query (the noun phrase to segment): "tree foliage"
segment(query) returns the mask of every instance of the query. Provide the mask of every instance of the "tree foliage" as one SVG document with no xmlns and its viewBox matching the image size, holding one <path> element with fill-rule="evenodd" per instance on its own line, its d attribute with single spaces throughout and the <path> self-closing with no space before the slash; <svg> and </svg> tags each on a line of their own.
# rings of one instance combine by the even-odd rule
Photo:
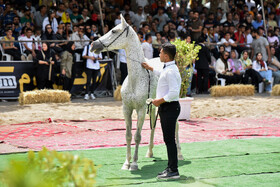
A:
<svg viewBox="0 0 280 187">
<path fill-rule="evenodd" d="M 97 167 L 94 165 L 93 161 L 85 158 L 80 158 L 79 156 L 64 152 L 50 151 L 44 148 L 36 154 L 32 151 L 28 151 L 28 157 L 23 161 L 11 161 L 9 166 L 1 175 L 1 179 L 4 185 L 10 187 L 53 187 L 60 186 L 75 187 L 79 187 L 94 186 L 95 182 L 96 172 Z"/>
<path fill-rule="evenodd" d="M 198 53 L 201 48 L 201 46 L 197 45 L 196 46 L 194 42 L 192 43 L 186 43 L 186 41 L 184 40 L 177 39 L 171 44 L 174 44 L 176 47 L 177 53 L 175 59 L 175 60 L 177 63 L 180 74 L 182 79 L 181 86 L 180 94 L 180 98 L 182 98 L 186 97 L 188 87 L 190 86 L 189 81 L 190 78 L 193 72 L 193 70 L 192 65 L 195 60 L 198 60 Z M 186 69 L 189 65 L 191 68 Z"/>
</svg>

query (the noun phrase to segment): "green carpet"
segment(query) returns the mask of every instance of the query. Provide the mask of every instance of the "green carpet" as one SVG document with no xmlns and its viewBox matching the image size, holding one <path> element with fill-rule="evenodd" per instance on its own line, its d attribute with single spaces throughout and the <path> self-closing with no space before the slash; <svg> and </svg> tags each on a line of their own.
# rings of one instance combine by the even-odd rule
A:
<svg viewBox="0 0 280 187">
<path fill-rule="evenodd" d="M 154 151 L 155 158 L 144 158 L 148 147 L 140 147 L 139 156 L 139 170 L 133 172 L 121 170 L 122 165 L 125 160 L 126 148 L 116 148 L 100 149 L 77 151 L 71 151 L 71 153 L 80 155 L 93 160 L 96 165 L 101 165 L 97 174 L 97 186 L 174 186 L 172 185 L 181 186 L 247 186 L 256 186 L 273 187 L 280 186 L 280 138 L 262 138 L 258 139 L 238 140 L 231 140 L 208 142 L 200 142 L 181 144 L 182 150 L 185 161 L 179 161 L 179 171 L 181 176 L 180 180 L 174 181 L 159 181 L 155 178 L 158 172 L 162 171 L 167 165 L 165 145 L 155 146 Z M 26 154 L 0 155 L 0 170 L 6 167 L 9 160 L 14 159 L 20 160 L 26 158 Z"/>
</svg>

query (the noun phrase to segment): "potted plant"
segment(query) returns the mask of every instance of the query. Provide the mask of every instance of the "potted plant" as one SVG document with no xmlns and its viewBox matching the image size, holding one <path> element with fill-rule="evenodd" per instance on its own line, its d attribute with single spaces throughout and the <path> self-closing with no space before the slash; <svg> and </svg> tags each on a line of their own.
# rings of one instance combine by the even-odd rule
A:
<svg viewBox="0 0 280 187">
<path fill-rule="evenodd" d="M 191 80 L 190 82 L 189 80 L 193 72 L 193 62 L 198 59 L 198 53 L 201 48 L 201 46 L 199 45 L 195 45 L 195 43 L 188 43 L 187 44 L 185 40 L 176 39 L 173 43 L 176 47 L 177 53 L 175 58 L 182 80 L 181 85 L 180 96 L 180 100 L 179 100 L 181 107 L 181 112 L 178 118 L 180 120 L 189 120 L 190 118 L 190 110 L 191 102 L 194 98 L 186 97 L 187 91 L 190 85 Z M 191 68 L 186 68 L 189 67 Z"/>
</svg>

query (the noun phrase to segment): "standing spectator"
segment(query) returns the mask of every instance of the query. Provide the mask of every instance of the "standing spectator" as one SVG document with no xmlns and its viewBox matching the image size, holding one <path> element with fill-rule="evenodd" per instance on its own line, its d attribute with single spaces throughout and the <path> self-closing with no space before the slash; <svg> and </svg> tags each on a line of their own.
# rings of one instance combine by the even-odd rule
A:
<svg viewBox="0 0 280 187">
<path fill-rule="evenodd" d="M 201 47 L 200 51 L 199 49 L 198 58 L 199 58 L 195 63 L 195 69 L 197 70 L 197 74 L 198 92 L 196 93 L 204 93 L 208 94 L 208 88 L 209 70 L 209 66 L 211 63 L 211 58 L 209 50 L 204 44 L 204 39 L 205 38 L 201 37 L 199 39 L 199 44 Z"/>
<path fill-rule="evenodd" d="M 265 37 L 259 35 L 259 33 L 260 31 L 253 30 L 252 35 L 254 39 L 252 43 L 252 48 L 251 59 L 253 59 L 254 60 L 259 52 L 260 52 L 262 56 L 262 60 L 267 62 L 271 62 L 271 57 L 270 53 L 269 44 L 266 38 L 263 38 Z"/>
<path fill-rule="evenodd" d="M 13 21 L 13 19 L 16 15 L 17 17 L 17 11 L 13 8 L 12 7 L 10 3 L 6 3 L 5 6 L 5 10 L 3 14 L 3 19 L 2 17 L 3 21 L 3 24 L 4 26 L 9 23 L 12 23 Z"/>
<path fill-rule="evenodd" d="M 31 12 L 29 8 L 25 8 L 24 16 L 22 17 L 21 18 L 21 24 L 24 25 L 28 22 L 33 24 L 33 14 L 32 16 Z"/>
<path fill-rule="evenodd" d="M 147 34 L 145 38 L 146 42 L 144 42 L 140 45 L 142 45 L 142 50 L 143 48 L 145 58 L 150 59 L 154 58 L 153 57 L 153 51 L 152 42 L 152 38 L 151 34 Z"/>
<path fill-rule="evenodd" d="M 89 98 L 89 95 L 92 100 L 96 99 L 94 95 L 94 90 L 96 86 L 96 79 L 98 75 L 100 67 L 99 60 L 103 59 L 102 58 L 102 53 L 98 54 L 94 54 L 96 53 L 90 51 L 91 45 L 87 45 L 84 49 L 83 53 L 82 55 L 85 60 L 86 58 L 86 72 L 87 76 L 86 91 L 84 98 L 86 100 L 90 99 Z"/>
<path fill-rule="evenodd" d="M 273 31 L 275 27 L 278 27 L 277 22 L 275 20 L 275 14 L 272 12 L 270 12 L 268 18 L 268 23 L 267 24 L 269 28 L 270 26 Z"/>
<path fill-rule="evenodd" d="M 237 47 L 236 43 L 230 38 L 230 34 L 228 31 L 225 35 L 225 37 L 221 39 L 221 45 L 222 43 L 225 47 L 225 49 L 227 52 L 231 52 L 232 48 L 233 47 Z"/>
<path fill-rule="evenodd" d="M 5 53 L 10 54 L 14 59 L 15 60 L 22 60 L 24 61 L 25 59 L 23 55 L 21 59 L 21 54 L 19 49 L 16 47 L 15 47 L 14 43 L 15 39 L 12 35 L 12 30 L 11 28 L 7 28 L 6 31 L 6 36 L 5 36 L 1 39 L 4 41 L 11 41 L 9 42 L 3 42 L 2 45 Z"/>
<path fill-rule="evenodd" d="M 82 15 L 81 16 L 84 23 L 88 21 L 90 18 L 88 16 L 88 9 L 84 8 L 82 11 Z"/>
<path fill-rule="evenodd" d="M 121 76 L 121 80 L 120 84 L 122 85 L 124 81 L 127 76 L 128 73 L 127 68 L 126 53 L 124 49 L 119 49 L 119 54 L 120 66 Z"/>
<path fill-rule="evenodd" d="M 131 18 L 132 20 L 133 26 L 134 24 L 137 28 L 137 30 L 139 30 L 141 23 L 145 21 L 143 13 L 143 7 L 139 6 L 137 9 L 137 13 Z"/>
<path fill-rule="evenodd" d="M 253 42 L 253 38 L 251 34 L 251 27 L 247 26 L 245 30 L 246 42 L 248 45 L 245 46 L 248 47 L 252 47 L 249 45 Z"/>
<path fill-rule="evenodd" d="M 274 83 L 272 84 L 276 85 L 274 84 L 279 84 L 280 82 L 280 63 L 278 59 L 275 55 L 275 51 L 276 52 L 274 47 L 269 48 L 271 49 L 271 53 L 272 59 L 271 63 L 268 64 L 268 69 L 272 71 L 272 75 L 274 79 Z"/>
<path fill-rule="evenodd" d="M 253 20 L 252 25 L 254 29 L 258 29 L 260 27 L 264 27 L 264 21 L 262 19 L 262 15 L 261 14 L 257 14 L 256 19 L 256 21 L 254 21 Z"/>
<path fill-rule="evenodd" d="M 36 77 L 38 90 L 47 88 L 48 89 L 53 89 L 53 87 L 52 85 L 54 81 L 55 72 L 54 71 L 56 63 L 55 62 L 55 58 L 54 54 L 50 49 L 47 43 L 43 41 L 42 46 L 42 50 L 40 51 L 36 54 L 36 58 L 34 60 L 37 65 L 37 75 Z M 51 76 L 48 75 L 51 74 Z"/>
<path fill-rule="evenodd" d="M 256 55 L 256 59 L 253 63 L 253 69 L 260 73 L 260 74 L 263 78 L 266 85 L 265 89 L 267 92 L 271 92 L 272 87 L 271 83 L 272 75 L 272 71 L 268 69 L 267 64 L 263 59 L 262 53 L 258 52 Z"/>
<path fill-rule="evenodd" d="M 73 25 L 78 25 L 80 20 L 82 20 L 83 19 L 81 15 L 79 14 L 79 10 L 77 5 L 75 3 L 73 6 L 73 13 L 71 14 L 70 15 L 71 20 Z"/>
<path fill-rule="evenodd" d="M 70 92 L 72 88 L 74 79 L 72 78 L 73 74 L 72 75 L 73 71 L 72 69 L 74 62 L 74 58 L 75 46 L 74 42 L 70 41 L 66 46 L 66 51 L 63 52 L 61 56 L 61 63 L 60 65 L 61 73 L 64 77 L 63 88 L 63 90 L 67 90 Z"/>
<path fill-rule="evenodd" d="M 153 56 L 155 57 L 159 57 L 159 55 L 162 43 L 161 44 L 162 37 L 161 39 L 161 34 L 160 32 L 156 32 L 155 37 L 156 35 L 156 39 L 154 40 L 153 40 L 152 44 L 154 51 L 154 52 Z"/>
<path fill-rule="evenodd" d="M 43 28 L 43 22 L 46 17 L 47 17 L 47 12 L 46 14 L 47 10 L 47 7 L 43 5 L 39 7 L 39 11 L 37 11 L 34 15 L 34 23 L 36 27 Z"/>
<path fill-rule="evenodd" d="M 49 24 L 52 28 L 52 29 L 55 34 L 57 31 L 58 23 L 55 17 L 56 13 L 55 15 L 55 11 L 51 10 L 50 10 L 47 17 L 45 17 L 43 21 L 42 28 L 43 32 L 47 31 L 45 29 L 47 24 Z"/>
<path fill-rule="evenodd" d="M 158 31 L 162 31 L 163 30 L 163 26 L 167 23 L 168 20 L 169 22 L 169 18 L 168 15 L 164 13 L 164 8 L 160 7 L 159 6 L 158 12 L 154 17 L 153 15 L 153 19 L 157 18 L 159 20 Z"/>
<path fill-rule="evenodd" d="M 79 25 L 78 30 L 78 31 L 73 33 L 70 38 L 70 40 L 82 40 L 80 41 L 75 41 L 76 50 L 74 51 L 80 54 L 82 54 L 82 51 L 83 53 L 85 47 L 89 44 L 89 41 L 87 40 L 91 40 L 83 33 L 85 32 L 84 29 L 85 31 L 84 25 Z"/>
<path fill-rule="evenodd" d="M 193 19 L 188 23 L 188 27 L 191 32 L 191 36 L 193 41 L 195 41 L 200 37 L 203 26 L 203 24 L 199 19 L 199 12 L 195 11 L 197 12 L 194 12 Z"/>
</svg>

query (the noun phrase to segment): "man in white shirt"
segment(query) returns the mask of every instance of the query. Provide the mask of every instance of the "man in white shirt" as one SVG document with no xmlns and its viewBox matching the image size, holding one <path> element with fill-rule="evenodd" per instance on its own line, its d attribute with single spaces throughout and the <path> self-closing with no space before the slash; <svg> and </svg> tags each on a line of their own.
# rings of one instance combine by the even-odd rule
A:
<svg viewBox="0 0 280 187">
<path fill-rule="evenodd" d="M 95 98 L 94 94 L 94 90 L 96 85 L 96 79 L 99 73 L 100 65 L 98 60 L 101 60 L 102 58 L 102 54 L 95 54 L 94 52 L 90 52 L 91 47 L 92 47 L 91 45 L 87 45 L 84 49 L 82 55 L 85 60 L 86 58 L 86 70 L 87 78 L 86 89 L 86 93 L 84 97 L 85 100 L 89 100 L 89 94 L 92 100 L 96 99 Z M 91 82 L 92 80 L 92 84 Z"/>
<path fill-rule="evenodd" d="M 145 39 L 146 41 L 141 44 L 142 46 L 142 47 L 144 54 L 145 58 L 150 59 L 154 58 L 153 57 L 153 51 L 152 42 L 152 38 L 151 34 L 147 34 L 145 37 Z"/>
<path fill-rule="evenodd" d="M 155 106 L 159 106 L 159 112 L 162 130 L 165 144 L 166 144 L 168 156 L 168 167 L 162 172 L 158 173 L 157 179 L 179 179 L 180 177 L 178 170 L 177 148 L 175 140 L 175 132 L 177 119 L 180 113 L 179 95 L 181 86 L 181 77 L 178 68 L 175 63 L 174 59 L 176 54 L 176 49 L 175 45 L 168 43 L 164 43 L 162 47 L 160 54 L 160 58 L 161 62 L 164 62 L 164 68 L 161 72 L 148 65 L 146 62 L 141 63 L 144 68 L 152 71 L 156 74 L 160 75 L 158 82 L 157 88 L 156 97 L 152 102 Z"/>
<path fill-rule="evenodd" d="M 80 41 L 75 41 L 76 50 L 74 51 L 80 54 L 82 53 L 84 49 L 89 43 L 88 39 L 89 41 L 90 39 L 83 33 L 85 33 L 85 29 L 84 25 L 79 25 L 79 27 L 78 31 L 74 33 L 71 35 L 70 40 L 82 40 Z"/>
<path fill-rule="evenodd" d="M 26 36 L 23 37 L 19 40 L 25 41 L 29 41 L 27 42 L 23 42 L 23 51 L 27 56 L 27 60 L 32 60 L 32 56 L 34 57 L 36 56 L 35 49 L 35 39 L 33 35 L 32 29 L 28 28 L 26 30 Z"/>
<path fill-rule="evenodd" d="M 230 34 L 228 31 L 225 35 L 225 37 L 221 39 L 221 45 L 222 43 L 225 47 L 225 50 L 230 53 L 232 48 L 233 47 L 237 47 L 237 44 L 230 38 Z"/>
</svg>

